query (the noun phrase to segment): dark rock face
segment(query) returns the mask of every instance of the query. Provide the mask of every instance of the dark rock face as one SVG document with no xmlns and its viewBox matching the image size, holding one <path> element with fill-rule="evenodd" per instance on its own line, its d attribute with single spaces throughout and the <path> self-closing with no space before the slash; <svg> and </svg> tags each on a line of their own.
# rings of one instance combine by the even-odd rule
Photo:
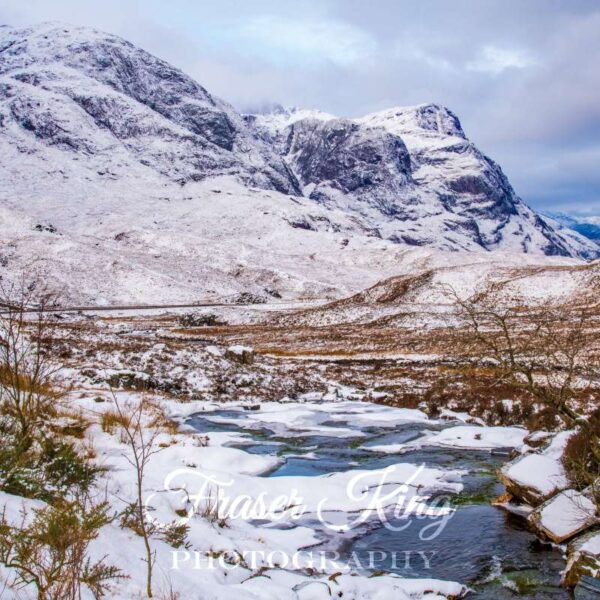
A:
<svg viewBox="0 0 600 600">
<path fill-rule="evenodd" d="M 430 104 L 417 107 L 415 112 L 417 125 L 423 130 L 435 132 L 439 134 L 466 138 L 459 120 L 455 114 L 441 105 Z"/>
<path fill-rule="evenodd" d="M 229 151 L 233 150 L 236 133 L 236 127 L 228 115 L 224 104 L 214 99 L 205 89 L 185 75 L 168 64 L 122 40 L 111 36 L 101 43 L 79 42 L 68 45 L 69 54 L 64 57 L 65 63 L 76 69 L 91 69 L 91 77 L 119 92 L 136 100 L 167 119 L 180 125 L 191 132 Z"/>
<path fill-rule="evenodd" d="M 291 126 L 286 142 L 284 154 L 290 156 L 295 171 L 304 185 L 329 181 L 344 193 L 353 192 L 361 188 L 388 183 L 390 175 L 396 178 L 401 186 L 410 180 L 410 158 L 407 150 L 401 139 L 382 130 L 365 132 L 359 125 L 350 121 L 340 119 L 326 122 L 314 120 L 305 120 Z"/>
<path fill-rule="evenodd" d="M 95 96 L 75 95 L 72 99 L 92 118 L 97 126 L 109 130 L 117 139 L 124 140 L 144 134 L 144 129 L 138 119 L 133 115 L 127 116 L 127 112 L 128 104 L 117 97 L 107 97 Z M 168 132 L 165 130 L 161 131 L 158 127 L 155 133 L 159 134 Z"/>
<path fill-rule="evenodd" d="M 378 207 L 383 212 L 389 213 L 394 211 L 394 199 L 411 181 L 411 167 L 409 154 L 402 140 L 382 129 L 372 130 L 348 120 L 338 119 L 327 121 L 304 119 L 290 126 L 280 144 L 282 153 L 287 159 L 302 186 L 312 186 L 308 197 L 323 203 L 335 203 L 339 194 L 359 196 L 361 201 Z"/>
<path fill-rule="evenodd" d="M 354 120 L 339 119 L 316 111 L 277 108 L 270 114 L 246 116 L 247 122 L 255 126 L 265 140 L 277 147 L 298 178 L 306 196 L 319 203 L 340 208 L 364 220 L 384 238 L 401 244 L 416 245 L 431 245 L 450 250 L 483 248 L 488 250 L 501 249 L 520 252 L 542 252 L 551 255 L 591 257 L 598 253 L 579 239 L 567 240 L 541 220 L 516 194 L 499 165 L 479 151 L 467 138 L 456 115 L 442 105 L 430 104 L 413 107 L 392 109 Z"/>
<path fill-rule="evenodd" d="M 38 139 L 50 145 L 69 151 L 92 151 L 93 147 L 67 129 L 63 127 L 53 107 L 45 106 L 33 99 L 22 96 L 12 96 L 13 89 L 8 88 L 5 98 L 10 98 L 8 105 L 11 117 L 25 130 L 33 135 Z"/>
</svg>

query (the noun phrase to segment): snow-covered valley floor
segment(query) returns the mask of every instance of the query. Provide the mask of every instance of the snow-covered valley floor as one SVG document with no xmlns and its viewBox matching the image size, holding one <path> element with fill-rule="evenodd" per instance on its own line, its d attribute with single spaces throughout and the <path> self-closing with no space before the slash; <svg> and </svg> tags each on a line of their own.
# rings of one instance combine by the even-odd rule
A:
<svg viewBox="0 0 600 600">
<path fill-rule="evenodd" d="M 98 499 L 106 498 L 115 514 L 122 514 L 136 497 L 135 469 L 131 466 L 131 450 L 115 410 L 144 405 L 143 435 L 151 437 L 154 450 L 147 466 L 142 489 L 147 516 L 155 528 L 149 540 L 154 558 L 153 596 L 164 600 L 247 599 L 323 600 L 336 597 L 353 600 L 424 599 L 470 597 L 492 600 L 513 598 L 560 599 L 570 597 L 559 581 L 565 565 L 564 547 L 540 543 L 523 518 L 490 504 L 505 491 L 496 474 L 514 456 L 534 459 L 518 396 L 494 396 L 483 381 L 483 390 L 465 389 L 461 379 L 451 397 L 434 402 L 430 393 L 441 377 L 447 383 L 461 373 L 451 356 L 445 332 L 370 325 L 293 326 L 287 314 L 256 306 L 197 310 L 194 318 L 211 316 L 210 324 L 190 325 L 186 309 L 99 314 L 51 314 L 55 355 L 60 358 L 62 385 L 68 392 L 63 404 L 64 431 L 85 431 L 74 441 L 102 472 L 93 490 Z M 92 557 L 105 557 L 127 576 L 111 583 L 109 599 L 145 598 L 146 567 L 143 538 L 120 517 L 103 528 L 91 547 Z M 20 521 L 22 509 L 44 506 L 40 501 L 0 492 L 0 504 L 14 523 Z M 560 471 L 559 457 L 538 457 Z M 547 439 L 539 432 L 531 442 Z"/>
<path fill-rule="evenodd" d="M 393 408 L 353 401 L 215 404 L 203 401 L 183 403 L 154 396 L 154 409 L 180 425 L 163 430 L 155 441 L 160 450 L 150 461 L 143 494 L 152 518 L 161 523 L 185 522 L 188 527 L 184 544 L 176 548 L 157 538 L 151 541 L 156 555 L 155 590 L 175 590 L 181 598 L 316 599 L 335 597 L 370 599 L 460 597 L 470 588 L 476 598 L 512 598 L 515 577 L 529 577 L 535 584 L 535 598 L 563 597 L 557 586 L 561 555 L 554 550 L 532 551 L 533 537 L 488 503 L 500 490 L 493 472 L 505 459 L 490 452 L 522 445 L 527 430 L 466 425 L 454 420 L 432 420 L 419 410 Z M 94 447 L 97 462 L 107 469 L 100 484 L 115 510 L 122 510 L 135 494 L 133 471 L 127 460 L 128 448 L 118 430 L 103 431 L 101 414 L 114 409 L 112 395 L 88 389 L 70 397 L 71 409 L 91 421 L 86 442 Z M 144 578 L 142 538 L 114 523 L 105 528 L 92 550 L 99 556 L 106 555 L 130 577 L 112 586 L 112 598 L 143 598 Z M 24 500 L 3 493 L 1 502 L 16 516 Z M 119 391 L 116 397 L 121 405 L 141 401 L 140 393 Z M 218 495 L 220 518 L 208 516 L 205 507 Z M 414 444 L 412 451 L 389 452 L 394 443 Z"/>
</svg>

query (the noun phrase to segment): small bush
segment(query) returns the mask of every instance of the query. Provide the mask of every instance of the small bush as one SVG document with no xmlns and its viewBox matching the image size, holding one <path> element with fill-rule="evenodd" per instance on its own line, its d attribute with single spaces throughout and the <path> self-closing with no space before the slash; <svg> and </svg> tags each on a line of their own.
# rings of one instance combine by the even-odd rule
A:
<svg viewBox="0 0 600 600">
<path fill-rule="evenodd" d="M 72 444 L 51 438 L 43 441 L 40 457 L 40 465 L 43 469 L 44 478 L 48 483 L 48 487 L 64 495 L 75 489 L 79 492 L 88 492 L 101 469 L 81 456 Z"/>
<path fill-rule="evenodd" d="M 4 513 L 0 518 L 0 563 L 13 570 L 14 576 L 6 582 L 9 588 L 16 590 L 31 584 L 36 588 L 38 600 L 76 600 L 81 597 L 82 588 L 87 587 L 95 598 L 100 598 L 108 592 L 111 581 L 124 577 L 119 569 L 106 563 L 104 559 L 94 562 L 88 556 L 88 545 L 96 538 L 101 528 L 111 522 L 107 503 L 93 504 L 83 500 L 67 501 L 61 500 L 52 505 L 33 511 L 32 515 L 23 514 L 22 522 L 17 526 L 8 522 Z"/>
<path fill-rule="evenodd" d="M 55 433 L 61 435 L 73 437 L 78 439 L 82 439 L 85 437 L 85 433 L 90 424 L 90 422 L 79 413 L 74 412 L 68 413 L 66 412 L 62 414 L 62 418 L 55 423 L 50 424 L 51 430 Z"/>
<path fill-rule="evenodd" d="M 140 518 L 140 511 L 136 501 L 128 504 L 120 514 L 120 519 L 119 523 L 121 528 L 125 529 L 129 529 L 142 538 L 144 534 L 143 524 Z M 152 530 L 151 533 L 155 533 L 154 527 L 148 522 L 145 527 Z"/>
<path fill-rule="evenodd" d="M 187 541 L 187 537 L 189 530 L 189 526 L 183 523 L 172 523 L 163 529 L 160 535 L 161 539 L 170 545 L 174 548 L 186 547 L 190 544 Z"/>
<path fill-rule="evenodd" d="M 72 444 L 52 437 L 43 438 L 24 453 L 19 449 L 8 445 L 0 450 L 0 489 L 11 494 L 52 502 L 69 494 L 87 492 L 91 487 L 101 469 L 79 454 Z"/>
<path fill-rule="evenodd" d="M 222 326 L 227 324 L 227 322 L 220 320 L 216 315 L 211 313 L 207 314 L 191 313 L 187 313 L 182 315 L 178 318 L 178 322 L 181 326 L 188 327 L 215 326 Z"/>
</svg>

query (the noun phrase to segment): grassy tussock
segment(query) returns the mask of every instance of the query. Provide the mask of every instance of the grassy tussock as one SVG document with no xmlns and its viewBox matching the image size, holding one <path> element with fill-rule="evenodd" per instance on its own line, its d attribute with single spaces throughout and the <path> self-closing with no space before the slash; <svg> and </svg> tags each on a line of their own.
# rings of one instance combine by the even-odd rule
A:
<svg viewBox="0 0 600 600">
<path fill-rule="evenodd" d="M 24 393 L 31 393 L 49 396 L 57 397 L 62 394 L 48 384 L 36 385 L 32 382 L 32 378 L 24 374 L 17 374 L 5 365 L 0 365 L 0 385 L 9 388 L 17 388 Z"/>
<path fill-rule="evenodd" d="M 115 410 L 111 409 L 102 413 L 100 423 L 103 432 L 112 434 L 119 429 L 123 427 L 127 427 L 129 423 L 129 420 L 126 415 L 120 414 Z"/>
</svg>

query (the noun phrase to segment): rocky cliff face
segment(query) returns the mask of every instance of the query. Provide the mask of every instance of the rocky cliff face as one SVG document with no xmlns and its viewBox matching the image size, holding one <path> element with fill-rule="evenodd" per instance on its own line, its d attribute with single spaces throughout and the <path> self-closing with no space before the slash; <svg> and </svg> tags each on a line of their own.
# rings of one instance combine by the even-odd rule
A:
<svg viewBox="0 0 600 600">
<path fill-rule="evenodd" d="M 429 197 L 438 200 L 446 213 L 459 214 L 470 220 L 472 227 L 472 236 L 483 246 L 490 249 L 516 241 L 526 252 L 534 244 L 542 244 L 543 252 L 551 254 L 569 253 L 556 239 L 548 239 L 542 225 L 536 222 L 532 212 L 519 200 L 499 166 L 479 151 L 466 137 L 456 115 L 444 107 L 437 105 L 423 105 L 417 107 L 392 109 L 366 116 L 359 120 L 362 124 L 381 127 L 401 137 L 409 148 L 415 184 Z M 519 239 L 505 240 L 507 234 Z"/>
<path fill-rule="evenodd" d="M 361 202 L 374 208 L 386 215 L 398 215 L 402 210 L 402 202 L 398 202 L 411 186 L 412 179 L 410 158 L 406 147 L 400 138 L 380 128 L 373 130 L 348 120 L 336 119 L 325 121 L 314 119 L 304 119 L 291 125 L 279 143 L 280 151 L 287 159 L 308 197 L 322 203 L 348 207 L 347 196 L 361 195 Z"/>
</svg>

